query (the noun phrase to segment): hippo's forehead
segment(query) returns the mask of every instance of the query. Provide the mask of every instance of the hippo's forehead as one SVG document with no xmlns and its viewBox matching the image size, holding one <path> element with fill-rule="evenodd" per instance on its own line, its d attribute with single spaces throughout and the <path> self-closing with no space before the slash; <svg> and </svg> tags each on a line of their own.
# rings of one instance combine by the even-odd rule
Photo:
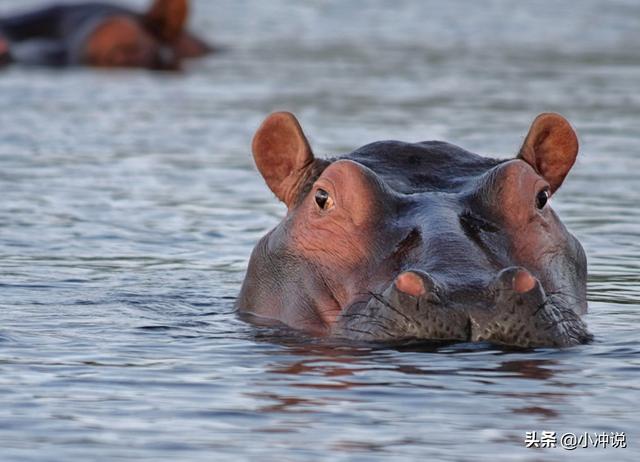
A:
<svg viewBox="0 0 640 462">
<path fill-rule="evenodd" d="M 409 194 L 424 192 L 459 192 L 470 182 L 493 168 L 503 161 L 477 155 L 449 143 L 437 141 L 431 141 L 416 143 L 407 143 L 396 141 L 381 141 L 366 145 L 343 157 L 357 162 L 369 168 L 382 178 L 388 186 L 400 193 Z"/>
</svg>

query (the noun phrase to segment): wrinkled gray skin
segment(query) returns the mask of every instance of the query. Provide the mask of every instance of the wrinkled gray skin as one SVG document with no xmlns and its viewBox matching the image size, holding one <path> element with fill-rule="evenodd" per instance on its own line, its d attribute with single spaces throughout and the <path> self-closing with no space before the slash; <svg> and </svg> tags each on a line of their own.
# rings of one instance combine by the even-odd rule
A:
<svg viewBox="0 0 640 462">
<path fill-rule="evenodd" d="M 540 209 L 536 198 L 541 191 L 555 192 L 574 163 L 578 142 L 568 123 L 556 114 L 544 114 L 535 121 L 517 159 L 505 161 L 482 157 L 445 142 L 406 143 L 391 141 L 372 143 L 345 156 L 329 160 L 316 160 L 292 115 L 278 112 L 266 120 L 254 139 L 255 162 L 271 188 L 288 206 L 288 213 L 281 223 L 258 243 L 254 251 L 237 305 L 240 312 L 278 321 L 316 335 L 376 342 L 401 342 L 419 340 L 452 341 L 482 341 L 522 347 L 578 345 L 592 338 L 580 316 L 586 312 L 586 256 L 579 242 L 566 229 L 548 204 Z M 318 206 L 317 191 L 331 185 L 332 207 L 327 211 Z M 340 208 L 348 209 L 343 217 Z"/>
</svg>

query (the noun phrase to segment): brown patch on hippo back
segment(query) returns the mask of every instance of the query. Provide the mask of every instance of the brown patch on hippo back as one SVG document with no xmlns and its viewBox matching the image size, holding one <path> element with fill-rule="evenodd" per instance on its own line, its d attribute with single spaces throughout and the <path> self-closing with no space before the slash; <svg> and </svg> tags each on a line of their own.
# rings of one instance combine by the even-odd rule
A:
<svg viewBox="0 0 640 462">
<path fill-rule="evenodd" d="M 100 67 L 153 67 L 155 63 L 156 44 L 152 37 L 134 20 L 126 16 L 114 16 L 107 19 L 97 26 L 86 42 L 84 50 L 84 62 L 89 65 Z"/>
<path fill-rule="evenodd" d="M 10 63 L 11 61 L 11 54 L 10 47 L 8 41 L 5 40 L 0 37 L 0 67 L 1 67 Z"/>
<path fill-rule="evenodd" d="M 8 41 L 0 37 L 0 56 L 2 56 L 9 53 L 10 49 Z"/>
<path fill-rule="evenodd" d="M 162 41 L 167 43 L 177 41 L 185 29 L 189 13 L 189 4 L 188 0 L 155 0 L 152 4 L 148 12 L 143 16 L 143 22 L 152 34 Z"/>
</svg>

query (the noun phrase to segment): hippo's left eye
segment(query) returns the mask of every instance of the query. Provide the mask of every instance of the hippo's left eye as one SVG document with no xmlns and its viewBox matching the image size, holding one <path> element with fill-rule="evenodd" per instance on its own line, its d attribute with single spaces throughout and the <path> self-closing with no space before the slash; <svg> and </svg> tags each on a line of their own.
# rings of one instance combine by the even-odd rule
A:
<svg viewBox="0 0 640 462">
<path fill-rule="evenodd" d="M 542 210 L 548 202 L 549 196 L 549 190 L 545 188 L 544 190 L 539 191 L 536 197 L 536 205 L 539 210 Z"/>
<path fill-rule="evenodd" d="M 334 204 L 334 202 L 328 192 L 322 189 L 317 189 L 315 195 L 315 199 L 316 203 L 321 210 L 328 210 L 332 208 Z"/>
</svg>

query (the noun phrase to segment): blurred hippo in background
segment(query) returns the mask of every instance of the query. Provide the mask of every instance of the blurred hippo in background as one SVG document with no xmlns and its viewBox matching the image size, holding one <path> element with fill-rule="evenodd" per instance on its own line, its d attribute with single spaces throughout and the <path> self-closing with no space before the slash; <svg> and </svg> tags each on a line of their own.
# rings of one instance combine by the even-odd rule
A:
<svg viewBox="0 0 640 462">
<path fill-rule="evenodd" d="M 588 342 L 591 337 L 581 317 L 587 310 L 586 288 L 587 262 L 582 246 L 565 228 L 549 203 L 576 161 L 579 140 L 569 123 L 559 114 L 547 113 L 536 117 L 517 156 L 504 160 L 483 157 L 442 141 L 415 142 L 381 141 L 366 145 L 346 155 L 330 159 L 316 159 L 296 118 L 287 112 L 269 115 L 255 135 L 252 146 L 255 162 L 270 189 L 289 209 L 281 222 L 256 244 L 236 306 L 249 319 L 279 322 L 317 336 L 376 342 L 447 341 L 480 341 L 521 347 L 568 346 Z"/>
<path fill-rule="evenodd" d="M 186 29 L 189 6 L 188 0 L 154 0 L 147 12 L 141 13 L 122 7 L 105 3 L 85 3 L 51 6 L 38 10 L 0 19 L 0 64 L 14 63 L 57 67 L 79 65 L 112 68 L 142 68 L 160 70 L 178 70 L 183 59 L 200 57 L 212 51 L 211 47 Z"/>
</svg>

